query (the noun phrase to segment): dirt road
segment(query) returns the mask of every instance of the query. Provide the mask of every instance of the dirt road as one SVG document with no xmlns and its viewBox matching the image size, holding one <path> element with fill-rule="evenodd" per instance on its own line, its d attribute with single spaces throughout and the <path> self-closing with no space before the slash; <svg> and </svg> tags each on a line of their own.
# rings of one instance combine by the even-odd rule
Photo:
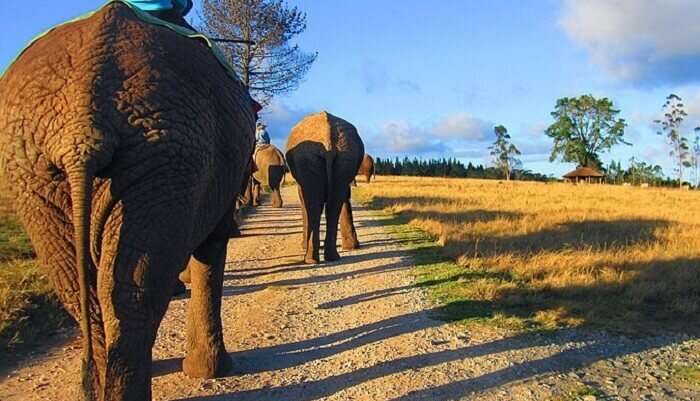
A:
<svg viewBox="0 0 700 401">
<path fill-rule="evenodd" d="M 154 400 L 222 401 L 227 400 L 361 400 L 371 401 L 480 399 L 489 400 L 544 400 L 588 386 L 599 390 L 596 396 L 608 399 L 699 399 L 700 393 L 692 386 L 678 383 L 673 373 L 679 363 L 700 366 L 700 347 L 697 341 L 683 336 L 663 336 L 641 339 L 631 339 L 598 332 L 567 330 L 552 334 L 530 334 L 510 337 L 490 331 L 470 330 L 436 319 L 440 307 L 428 305 L 421 290 L 412 285 L 410 252 L 385 232 L 386 219 L 362 208 L 357 208 L 356 221 L 362 249 L 342 254 L 339 262 L 314 266 L 300 265 L 300 214 L 295 187 L 285 187 L 283 194 L 286 204 L 282 210 L 263 206 L 245 220 L 244 236 L 230 241 L 222 311 L 226 345 L 236 365 L 230 376 L 210 381 L 187 378 L 179 367 L 184 353 L 184 327 L 187 297 L 173 301 L 161 327 L 154 353 Z M 78 382 L 79 350 L 70 345 L 48 350 L 0 380 L 0 400 L 76 400 Z"/>
</svg>

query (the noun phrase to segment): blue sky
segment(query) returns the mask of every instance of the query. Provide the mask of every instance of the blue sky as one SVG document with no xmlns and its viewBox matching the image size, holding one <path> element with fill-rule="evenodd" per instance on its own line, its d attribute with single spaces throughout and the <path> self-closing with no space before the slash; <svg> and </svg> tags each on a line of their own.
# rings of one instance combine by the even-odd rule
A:
<svg viewBox="0 0 700 401">
<path fill-rule="evenodd" d="M 693 0 L 610 0 L 470 1 L 366 0 L 344 1 L 296 0 L 289 2 L 307 12 L 308 30 L 297 39 L 301 48 L 318 52 L 318 59 L 297 91 L 274 100 L 264 118 L 268 121 L 273 141 L 282 146 L 290 127 L 306 113 L 325 109 L 354 123 L 362 133 L 368 153 L 380 156 L 457 157 L 464 161 L 485 163 L 495 124 L 504 124 L 523 153 L 524 167 L 556 176 L 574 167 L 570 164 L 548 162 L 551 140 L 542 134 L 557 98 L 590 93 L 611 98 L 629 124 L 626 137 L 634 146 L 618 146 L 602 158 L 622 160 L 624 165 L 632 155 L 663 166 L 668 175 L 673 173 L 667 147 L 652 125 L 668 93 L 675 92 L 685 99 L 690 115 L 687 134 L 700 122 L 700 20 L 700 2 Z M 31 2 L 13 2 L 0 8 L 0 17 L 6 23 L 0 38 L 0 70 L 4 68 L 32 37 L 55 24 L 98 7 L 104 2 L 84 0 L 35 0 Z"/>
</svg>

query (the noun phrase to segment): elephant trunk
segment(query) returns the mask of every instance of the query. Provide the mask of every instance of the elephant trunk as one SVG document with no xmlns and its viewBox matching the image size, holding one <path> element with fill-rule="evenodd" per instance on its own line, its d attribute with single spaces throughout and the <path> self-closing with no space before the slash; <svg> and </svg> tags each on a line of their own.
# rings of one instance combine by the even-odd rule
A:
<svg viewBox="0 0 700 401">
<path fill-rule="evenodd" d="M 89 245 L 90 237 L 90 223 L 93 173 L 83 164 L 67 172 L 68 173 L 72 202 L 76 264 L 79 286 L 80 324 L 83 339 L 82 384 L 84 400 L 91 400 L 96 399 L 95 390 L 92 385 L 96 370 L 93 358 L 92 337 L 90 322 L 90 307 L 89 303 L 90 283 L 90 249 Z"/>
</svg>

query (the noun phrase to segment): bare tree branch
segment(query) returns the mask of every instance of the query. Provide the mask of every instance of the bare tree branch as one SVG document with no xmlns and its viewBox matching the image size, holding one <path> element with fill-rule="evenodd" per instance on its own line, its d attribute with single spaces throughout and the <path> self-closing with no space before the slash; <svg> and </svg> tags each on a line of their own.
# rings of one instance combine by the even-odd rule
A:
<svg viewBox="0 0 700 401">
<path fill-rule="evenodd" d="M 290 44 L 290 40 L 306 30 L 306 14 L 294 7 L 290 7 L 282 0 L 203 0 L 200 16 L 202 22 L 201 31 L 210 36 L 218 38 L 235 38 L 235 40 L 221 40 L 222 49 L 255 99 L 262 104 L 267 104 L 273 96 L 290 92 L 296 89 L 316 59 L 317 53 L 303 53 L 298 46 Z"/>
</svg>

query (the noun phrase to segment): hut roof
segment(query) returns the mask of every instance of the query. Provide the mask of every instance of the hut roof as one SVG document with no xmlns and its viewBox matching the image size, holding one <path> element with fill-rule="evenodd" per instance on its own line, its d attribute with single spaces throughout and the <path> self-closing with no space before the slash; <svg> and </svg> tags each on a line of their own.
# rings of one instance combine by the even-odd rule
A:
<svg viewBox="0 0 700 401">
<path fill-rule="evenodd" d="M 590 167 L 580 167 L 568 173 L 563 176 L 564 178 L 587 177 L 603 177 L 605 175 L 595 169 Z"/>
</svg>

